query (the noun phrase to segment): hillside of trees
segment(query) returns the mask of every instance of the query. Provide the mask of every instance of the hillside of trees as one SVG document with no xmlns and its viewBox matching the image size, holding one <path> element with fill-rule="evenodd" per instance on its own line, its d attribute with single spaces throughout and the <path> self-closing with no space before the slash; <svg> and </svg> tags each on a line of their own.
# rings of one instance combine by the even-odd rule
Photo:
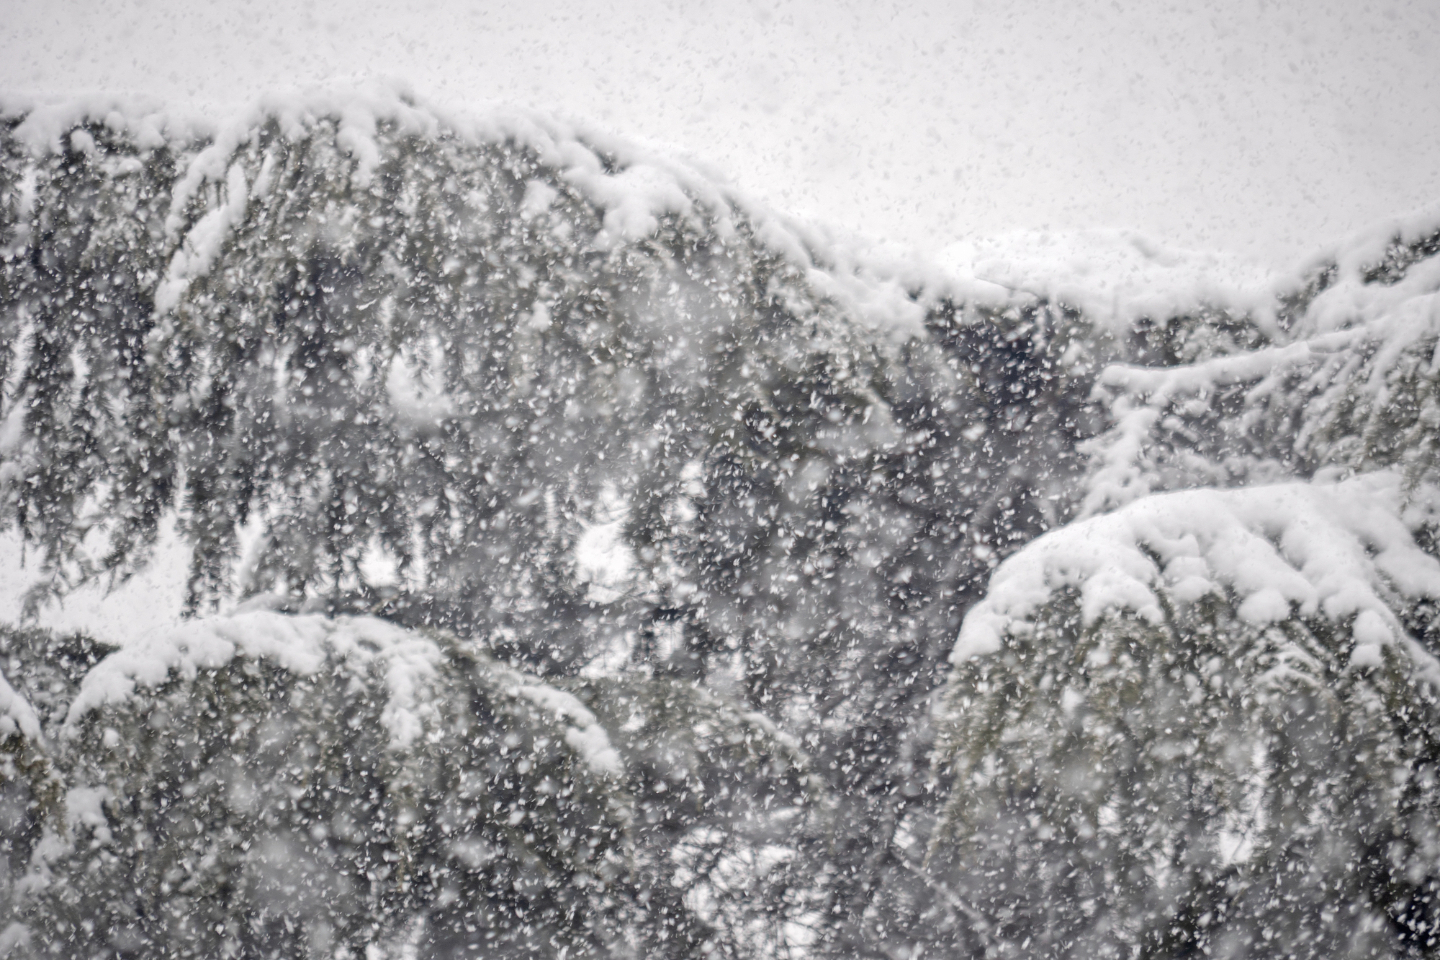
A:
<svg viewBox="0 0 1440 960">
<path fill-rule="evenodd" d="M 25 545 L 27 617 L 0 627 L 0 956 L 113 958 L 812 957 L 1416 957 L 1440 954 L 1440 211 L 1377 226 L 1261 290 L 1201 284 L 1120 304 L 1030 283 L 1001 287 L 890 259 L 759 207 L 734 189 L 598 133 L 531 116 L 455 117 L 390 91 L 268 101 L 223 126 L 119 101 L 0 110 L 0 527 Z M 183 628 L 128 640 L 44 630 L 33 618 L 78 588 L 124 582 L 169 534 L 190 553 Z"/>
</svg>

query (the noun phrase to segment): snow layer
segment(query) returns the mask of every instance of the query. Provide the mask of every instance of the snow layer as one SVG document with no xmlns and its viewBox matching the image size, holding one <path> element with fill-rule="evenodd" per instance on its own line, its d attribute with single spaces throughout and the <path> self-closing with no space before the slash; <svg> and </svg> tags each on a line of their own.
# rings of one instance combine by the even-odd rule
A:
<svg viewBox="0 0 1440 960">
<path fill-rule="evenodd" d="M 1101 329 L 1123 336 L 1141 319 L 1157 320 L 1192 313 L 1205 306 L 1250 316 L 1266 326 L 1273 326 L 1281 276 L 1264 266 L 1232 256 L 1166 247 L 1135 232 L 1120 230 L 1096 230 L 1077 232 L 1020 231 L 959 242 L 941 251 L 940 264 L 963 282 L 976 286 L 991 284 L 1012 294 L 1026 294 L 1077 308 Z"/>
<path fill-rule="evenodd" d="M 392 749 L 408 749 L 423 733 L 426 725 L 438 719 L 437 709 L 428 693 L 435 681 L 441 652 L 433 641 L 382 620 L 367 617 L 329 619 L 318 616 L 291 616 L 262 610 L 196 621 L 138 640 L 105 658 L 87 674 L 69 709 L 66 722 L 72 729 L 87 713 L 126 700 L 142 688 L 156 688 L 174 676 L 193 678 L 202 670 L 218 670 L 237 658 L 264 659 L 301 676 L 313 675 L 334 660 L 359 675 L 376 668 L 383 676 L 389 698 L 381 717 L 391 736 Z"/>
<path fill-rule="evenodd" d="M 1423 254 L 1426 241 L 1440 243 L 1440 205 L 1384 221 L 1321 252 L 1309 260 L 1302 274 L 1325 278 L 1325 285 L 1309 302 L 1295 326 L 1294 337 L 1314 337 L 1414 312 L 1435 316 L 1435 294 L 1440 290 L 1440 257 Z"/>
<path fill-rule="evenodd" d="M 1039 297 L 1078 309 L 1101 329 L 1122 336 L 1138 321 L 1183 316 L 1207 308 L 1247 317 L 1264 332 L 1278 339 L 1284 335 L 1277 325 L 1286 299 L 1298 295 L 1319 276 L 1326 276 L 1322 290 L 1304 305 L 1304 315 L 1290 338 L 1326 333 L 1375 318 L 1419 293 L 1440 288 L 1440 263 L 1431 257 L 1387 282 L 1375 282 L 1377 273 L 1394 253 L 1440 234 L 1440 204 L 1381 220 L 1352 235 L 1324 245 L 1286 272 L 1228 254 L 1169 247 L 1132 230 L 1020 231 L 963 240 L 944 248 L 936 259 L 966 299 L 984 299 L 987 288 L 1020 297 Z"/>
<path fill-rule="evenodd" d="M 41 727 L 37 716 L 33 708 L 25 698 L 11 687 L 4 675 L 0 673 L 0 740 L 5 740 L 18 733 L 26 739 L 37 740 L 41 735 Z"/>
<path fill-rule="evenodd" d="M 593 772 L 603 775 L 620 776 L 624 773 L 623 761 L 610 742 L 607 732 L 578 698 L 567 692 L 551 687 L 532 684 L 522 684 L 515 689 L 518 694 L 569 725 L 565 734 L 565 740 L 584 760 Z"/>
<path fill-rule="evenodd" d="M 217 123 L 147 101 L 95 96 L 48 106 L 0 97 L 0 116 L 21 119 L 12 136 L 35 157 L 95 144 L 83 125 L 100 126 L 146 150 L 168 145 L 181 148 L 182 168 L 165 226 L 177 248 L 156 297 L 161 313 L 175 307 L 189 282 L 208 270 L 249 201 L 267 191 L 264 170 L 250 183 L 233 159 L 270 122 L 291 139 L 304 138 L 322 122 L 334 124 L 337 146 L 351 157 L 350 188 L 365 191 L 384 158 L 383 133 L 455 138 L 477 144 L 513 143 L 534 152 L 542 163 L 560 172 L 563 182 L 602 211 L 603 227 L 594 243 L 601 250 L 646 240 L 666 216 L 681 217 L 728 240 L 743 230 L 803 271 L 815 289 L 856 319 L 900 340 L 920 334 L 925 304 L 943 297 L 990 305 L 1044 298 L 1079 308 L 1101 327 L 1123 333 L 1138 319 L 1183 315 L 1204 306 L 1247 315 L 1263 328 L 1273 327 L 1279 297 L 1296 289 L 1311 272 L 1338 264 L 1340 288 L 1351 289 L 1397 240 L 1410 243 L 1440 230 L 1440 206 L 1393 218 L 1319 251 L 1289 277 L 1233 256 L 1167 248 L 1131 230 L 1097 230 L 1067 233 L 1024 231 L 962 241 L 942 250 L 934 264 L 774 213 L 739 190 L 685 163 L 582 125 L 532 113 L 497 111 L 476 115 L 447 111 L 423 101 L 404 85 L 392 82 L 266 96 L 228 121 Z M 191 223 L 187 216 L 209 186 L 223 191 L 222 203 Z M 526 193 L 526 210 L 537 216 L 554 200 L 552 187 Z M 1336 290 L 1326 323 L 1345 313 L 1342 296 Z"/>
<path fill-rule="evenodd" d="M 559 172 L 561 181 L 601 211 L 603 227 L 593 245 L 604 252 L 654 236 L 663 218 L 678 217 L 727 241 L 745 232 L 802 271 L 814 288 L 853 318 L 899 340 L 921 334 L 924 311 L 918 300 L 923 287 L 933 296 L 956 292 L 957 280 L 928 265 L 877 256 L 862 241 L 825 232 L 774 213 L 739 190 L 691 166 L 591 128 L 534 113 L 496 111 L 479 116 L 448 111 L 421 101 L 405 85 L 391 82 L 268 96 L 226 122 L 210 124 L 151 103 L 106 97 L 42 106 L 15 99 L 0 99 L 0 117 L 22 118 L 13 134 L 19 146 L 38 157 L 64 150 L 66 134 L 83 125 L 102 125 L 146 150 L 169 144 L 187 149 L 165 226 L 176 249 L 155 301 L 162 314 L 176 307 L 190 283 L 210 269 L 251 199 L 267 192 L 264 170 L 251 183 L 234 160 L 266 124 L 274 123 L 284 136 L 299 141 L 323 123 L 334 123 L 337 146 L 350 156 L 349 187 L 367 190 L 386 155 L 381 135 L 417 135 L 432 139 L 453 137 L 475 145 L 510 143 L 534 153 L 541 163 Z M 534 217 L 555 198 L 548 185 L 543 192 L 526 190 L 525 210 Z M 195 203 L 212 187 L 221 190 L 223 201 L 191 223 Z M 984 296 L 983 284 L 968 292 Z"/>
<path fill-rule="evenodd" d="M 216 126 L 196 114 L 166 107 L 154 100 L 98 94 L 57 103 L 40 103 L 9 94 L 0 94 L 0 114 L 24 117 L 24 121 L 14 130 L 14 135 L 33 154 L 62 153 L 67 145 L 76 148 L 82 146 L 66 139 L 77 126 L 83 124 L 101 124 L 111 132 L 125 136 L 145 150 L 156 149 L 180 141 L 194 141 L 214 136 Z"/>
<path fill-rule="evenodd" d="M 299 676 L 313 676 L 320 670 L 341 668 L 358 677 L 379 674 L 389 695 L 381 716 L 394 751 L 408 750 L 439 722 L 443 693 L 437 689 L 443 652 L 433 639 L 377 618 L 285 614 L 264 610 L 248 610 L 227 616 L 194 621 L 135 640 L 104 659 L 87 674 L 69 709 L 65 724 L 72 730 L 88 713 L 130 699 L 144 689 L 159 687 L 174 677 L 193 678 L 202 670 L 220 670 L 236 659 L 266 660 Z M 522 673 L 495 665 L 503 693 L 537 706 L 551 720 L 565 724 L 564 739 L 594 774 L 622 776 L 623 762 L 595 717 L 574 695 L 542 684 Z M 26 702 L 11 691 L 0 675 L 0 734 L 7 722 L 33 737 L 40 728 Z"/>
<path fill-rule="evenodd" d="M 1207 414 L 1243 449 L 1246 431 L 1274 432 L 1270 453 L 1318 468 L 1374 469 L 1377 444 L 1371 430 L 1399 435 L 1402 425 L 1417 432 L 1404 441 L 1415 458 L 1432 442 L 1440 415 L 1433 396 L 1434 373 L 1440 363 L 1440 257 L 1415 262 L 1396 283 L 1364 282 L 1358 275 L 1336 281 L 1308 303 L 1284 341 L 1274 346 L 1172 367 L 1108 366 L 1098 378 L 1095 396 L 1108 410 L 1111 427 L 1084 448 L 1092 460 L 1080 517 L 1114 509 L 1163 488 L 1235 481 L 1224 464 L 1204 464 L 1188 422 Z M 1222 397 L 1240 412 L 1225 413 L 1212 406 Z M 1346 253 L 1344 260 L 1375 264 Z M 1210 438 L 1217 449 L 1224 446 L 1224 437 Z M 1168 469 L 1160 462 L 1167 455 L 1173 460 Z"/>
<path fill-rule="evenodd" d="M 1235 490 L 1196 490 L 1149 496 L 1112 513 L 1075 523 L 1042 537 L 1003 563 L 993 575 L 987 596 L 967 614 L 950 660 L 955 663 L 1001 651 L 1006 636 L 1032 632 L 1036 615 L 1063 589 L 1077 589 L 1085 625 L 1105 616 L 1131 614 L 1156 625 L 1164 623 L 1166 603 L 1190 603 L 1212 594 L 1232 598 L 1239 619 L 1260 626 L 1300 616 L 1349 626 L 1354 639 L 1352 666 L 1377 664 L 1383 648 L 1399 645 L 1430 674 L 1440 669 L 1432 657 L 1409 638 L 1387 599 L 1396 595 L 1409 600 L 1440 600 L 1440 563 L 1417 546 L 1406 522 L 1403 483 L 1396 473 L 1381 472 L 1334 484 L 1294 483 Z"/>
<path fill-rule="evenodd" d="M 1227 387 L 1247 386 L 1246 405 L 1251 412 L 1259 410 L 1259 401 L 1288 387 L 1292 377 L 1341 363 L 1358 338 L 1355 334 L 1341 334 L 1173 367 L 1141 367 L 1117 364 L 1104 368 L 1096 382 L 1096 398 L 1107 405 L 1112 427 L 1080 449 L 1091 456 L 1090 474 L 1078 515 L 1090 516 L 1129 504 L 1163 487 L 1164 482 L 1153 460 L 1157 450 L 1155 433 L 1167 415 L 1179 406 L 1196 405 L 1205 409 L 1208 399 Z M 1191 469 L 1191 474 L 1203 484 L 1207 479 L 1200 470 Z M 1334 378 L 1342 387 L 1344 378 Z"/>
<path fill-rule="evenodd" d="M 1440 203 L 1435 203 L 1392 217 L 1385 218 L 1321 248 L 1301 263 L 1298 271 L 1303 274 L 1334 267 L 1340 283 L 1363 278 L 1365 274 L 1386 259 L 1394 247 L 1412 246 L 1440 232 Z"/>
</svg>

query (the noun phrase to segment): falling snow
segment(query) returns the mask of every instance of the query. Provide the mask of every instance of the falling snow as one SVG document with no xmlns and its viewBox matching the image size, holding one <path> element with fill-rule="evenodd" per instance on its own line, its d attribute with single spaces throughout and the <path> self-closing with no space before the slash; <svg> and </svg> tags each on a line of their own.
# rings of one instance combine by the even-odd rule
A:
<svg viewBox="0 0 1440 960">
<path fill-rule="evenodd" d="M 0 955 L 19 957 L 937 957 L 1428 957 L 1440 941 L 1440 449 L 1440 211 L 1419 211 L 1329 246 L 1288 274 L 1111 232 L 1016 235 L 952 247 L 938 264 L 893 257 L 766 209 L 690 166 L 574 125 L 527 114 L 451 115 L 392 87 L 269 99 L 219 124 L 113 98 L 4 109 L 0 163 L 0 599 Z M 87 603 L 125 611 L 123 623 L 77 614 Z"/>
</svg>

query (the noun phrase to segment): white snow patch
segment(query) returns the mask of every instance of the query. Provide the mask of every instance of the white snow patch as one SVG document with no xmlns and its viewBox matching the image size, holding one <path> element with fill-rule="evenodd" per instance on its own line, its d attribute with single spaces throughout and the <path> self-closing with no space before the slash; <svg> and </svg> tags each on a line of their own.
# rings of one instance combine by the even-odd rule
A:
<svg viewBox="0 0 1440 960">
<path fill-rule="evenodd" d="M 26 739 L 38 741 L 41 737 L 41 727 L 37 716 L 31 704 L 19 693 L 13 689 L 4 675 L 0 672 L 0 740 L 6 739 L 18 733 Z"/>
<path fill-rule="evenodd" d="M 170 143 L 192 141 L 214 134 L 215 126 L 195 114 L 162 108 L 157 101 L 94 94 L 48 104 L 29 103 L 7 97 L 0 101 L 0 113 L 12 116 L 24 115 L 24 120 L 12 132 L 16 142 L 34 156 L 58 153 L 64 150 L 64 138 L 80 124 L 98 123 L 129 139 L 142 150 L 156 149 Z"/>
<path fill-rule="evenodd" d="M 225 199 L 220 205 L 203 215 L 187 233 L 172 258 L 166 278 L 156 287 L 155 308 L 159 314 L 167 313 L 177 305 L 191 281 L 210 270 L 232 231 L 243 222 L 250 198 L 248 184 L 242 164 L 237 161 L 230 165 L 225 178 Z"/>
<path fill-rule="evenodd" d="M 423 734 L 426 724 L 438 722 L 438 712 L 427 692 L 433 685 L 442 653 L 433 641 L 389 623 L 369 617 L 328 619 L 318 616 L 292 616 L 266 611 L 255 611 L 189 622 L 177 629 L 157 633 L 126 646 L 102 660 L 86 676 L 69 709 L 66 722 L 71 727 L 91 711 L 129 699 L 138 689 L 159 687 L 172 677 L 193 678 L 202 670 L 221 669 L 237 658 L 266 659 L 300 676 L 313 675 L 333 660 L 360 675 L 374 667 L 382 673 L 389 696 L 381 718 L 391 735 L 391 749 L 407 749 Z"/>
<path fill-rule="evenodd" d="M 1083 621 L 1089 625 L 1103 615 L 1128 612 L 1152 623 L 1163 621 L 1161 594 L 1182 604 L 1212 591 L 1235 596 L 1239 617 L 1255 624 L 1273 623 L 1297 614 L 1352 625 L 1359 664 L 1372 662 L 1366 647 L 1392 647 L 1403 637 L 1406 651 L 1423 669 L 1440 677 L 1440 665 L 1407 635 L 1385 598 L 1397 592 L 1410 599 L 1440 599 L 1440 563 L 1417 546 L 1402 516 L 1406 500 L 1400 475 L 1382 471 L 1335 484 L 1295 483 L 1230 490 L 1203 489 L 1148 496 L 1112 513 L 1080 521 L 1041 537 L 1004 562 L 993 575 L 987 596 L 968 613 L 951 656 L 952 664 L 999 651 L 1007 636 L 1028 635 L 1034 628 L 1033 618 L 1064 587 L 1079 590 Z"/>
<path fill-rule="evenodd" d="M 1205 305 L 1251 315 L 1262 322 L 1273 318 L 1280 277 L 1271 268 L 1233 256 L 1168 247 L 1130 230 L 1096 230 L 1071 232 L 1021 231 L 959 242 L 944 249 L 939 256 L 940 264 L 962 280 L 993 284 L 1009 291 L 1026 293 L 1077 308 L 1100 327 L 1120 336 L 1128 332 L 1141 317 L 1155 320 L 1187 314 Z"/>
<path fill-rule="evenodd" d="M 542 332 L 550 328 L 552 324 L 552 314 L 549 306 L 544 300 L 537 300 L 525 324 L 528 329 L 538 332 Z"/>
<path fill-rule="evenodd" d="M 574 546 L 574 554 L 577 580 L 587 585 L 587 595 L 595 603 L 609 603 L 619 598 L 630 581 L 634 565 L 634 556 L 624 537 L 624 527 L 628 506 L 615 490 L 608 488 L 603 492 L 593 521 L 585 525 Z"/>
<path fill-rule="evenodd" d="M 400 425 L 419 431 L 427 432 L 439 429 L 445 421 L 455 415 L 454 398 L 432 377 L 427 377 L 402 356 L 397 354 L 390 364 L 385 381 L 387 395 Z"/>
<path fill-rule="evenodd" d="M 556 717 L 571 724 L 564 735 L 568 745 L 577 752 L 593 772 L 601 775 L 619 776 L 624 774 L 623 761 L 608 739 L 608 734 L 595 717 L 578 698 L 571 694 L 553 687 L 535 684 L 521 684 L 516 687 L 515 692 Z"/>
<path fill-rule="evenodd" d="M 104 830 L 108 835 L 108 819 L 104 810 L 104 804 L 114 799 L 112 792 L 106 787 L 75 787 L 67 790 L 65 801 L 65 814 L 66 824 L 72 834 L 77 827 L 84 826 L 98 833 Z"/>
<path fill-rule="evenodd" d="M 541 215 L 547 211 L 558 197 L 559 191 L 540 180 L 531 180 L 526 183 L 524 196 L 520 207 L 522 216 L 528 219 Z"/>
<path fill-rule="evenodd" d="M 124 581 L 101 575 L 77 586 L 42 607 L 35 618 L 36 626 L 59 632 L 81 632 L 120 646 L 158 630 L 172 629 L 181 623 L 191 551 L 178 533 L 173 517 L 162 520 L 158 538 L 148 563 Z M 47 580 L 34 547 L 27 548 L 15 530 L 0 532 L 0 622 L 20 623 L 27 593 Z M 104 537 L 86 539 L 85 548 L 90 555 L 104 549 Z"/>
</svg>

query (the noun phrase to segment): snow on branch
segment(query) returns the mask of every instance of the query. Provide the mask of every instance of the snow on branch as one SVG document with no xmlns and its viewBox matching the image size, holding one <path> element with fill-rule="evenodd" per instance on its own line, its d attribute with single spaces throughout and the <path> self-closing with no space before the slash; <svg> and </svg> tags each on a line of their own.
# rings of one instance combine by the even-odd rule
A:
<svg viewBox="0 0 1440 960">
<path fill-rule="evenodd" d="M 31 704 L 11 686 L 4 675 L 0 673 L 0 740 L 6 739 L 17 734 L 32 742 L 41 738 L 41 728 L 39 720 Z"/>
<path fill-rule="evenodd" d="M 1434 257 L 1394 284 L 1339 284 L 1314 299 L 1295 325 L 1296 338 L 1276 346 L 1167 367 L 1111 365 L 1097 379 L 1094 398 L 1108 413 L 1111 427 L 1081 449 L 1092 458 L 1081 517 L 1124 506 L 1152 492 L 1189 486 L 1271 482 L 1331 468 L 1358 472 L 1394 466 L 1405 468 L 1412 484 L 1433 467 L 1435 428 L 1440 419 L 1440 261 Z"/>
<path fill-rule="evenodd" d="M 955 664 L 1002 650 L 1007 636 L 1027 635 L 1036 628 L 1035 617 L 1064 590 L 1077 590 L 1083 623 L 1089 625 L 1106 616 L 1133 616 L 1159 626 L 1165 619 L 1167 606 L 1191 604 L 1209 595 L 1232 599 L 1238 619 L 1258 627 L 1300 616 L 1348 626 L 1355 641 L 1348 660 L 1354 668 L 1379 664 L 1384 649 L 1403 651 L 1432 681 L 1440 684 L 1440 663 L 1408 635 L 1394 608 L 1408 602 L 1440 600 L 1440 563 L 1414 543 L 1399 475 L 1383 471 L 1336 484 L 1295 483 L 1234 490 L 1195 490 L 1150 496 L 1112 513 L 1077 522 L 1039 539 L 998 567 L 985 597 L 966 617 L 950 659 Z"/>
<path fill-rule="evenodd" d="M 424 733 L 426 721 L 434 722 L 436 711 L 427 694 L 434 682 L 441 653 L 435 642 L 375 618 L 344 618 L 333 620 L 318 616 L 293 616 L 256 610 L 227 617 L 194 621 L 129 645 L 106 658 L 87 674 L 67 713 L 66 725 L 72 729 L 85 715 L 105 705 L 123 702 L 144 688 L 157 688 L 173 677 L 192 679 L 202 670 L 221 670 L 236 659 L 265 660 L 300 676 L 311 676 L 333 661 L 360 677 L 375 666 L 382 673 L 389 698 L 381 718 L 390 734 L 392 749 L 407 749 Z"/>
</svg>

